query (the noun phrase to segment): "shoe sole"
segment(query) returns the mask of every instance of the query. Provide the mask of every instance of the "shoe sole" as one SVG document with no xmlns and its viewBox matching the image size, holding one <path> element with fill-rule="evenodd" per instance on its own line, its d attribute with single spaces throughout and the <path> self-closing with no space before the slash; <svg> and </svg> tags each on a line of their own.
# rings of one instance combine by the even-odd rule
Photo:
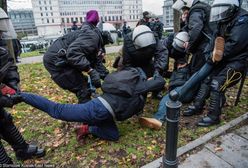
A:
<svg viewBox="0 0 248 168">
<path fill-rule="evenodd" d="M 162 123 L 156 122 L 158 123 L 153 123 L 149 122 L 146 118 L 139 118 L 139 122 L 142 126 L 150 128 L 157 130 L 158 130 L 162 127 Z"/>
<path fill-rule="evenodd" d="M 33 155 L 29 157 L 25 157 L 21 158 L 22 157 L 16 157 L 17 160 L 23 161 L 31 159 L 35 159 L 43 157 L 46 155 L 46 151 L 43 151 L 45 152 L 38 154 L 40 155 Z"/>
</svg>

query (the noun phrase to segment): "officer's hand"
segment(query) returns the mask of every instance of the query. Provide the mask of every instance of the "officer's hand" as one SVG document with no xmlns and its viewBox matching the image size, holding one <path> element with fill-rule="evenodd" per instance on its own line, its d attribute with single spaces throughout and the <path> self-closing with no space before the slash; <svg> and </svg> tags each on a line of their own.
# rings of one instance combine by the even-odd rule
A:
<svg viewBox="0 0 248 168">
<path fill-rule="evenodd" d="M 12 95 L 16 94 L 16 91 L 12 88 L 6 85 L 2 85 L 0 88 L 1 94 L 5 96 L 8 95 Z"/>
<path fill-rule="evenodd" d="M 93 69 L 88 72 L 88 73 L 90 76 L 92 84 L 97 88 L 101 87 L 100 75 L 99 74 L 96 70 Z"/>
<path fill-rule="evenodd" d="M 153 75 L 153 79 L 156 80 L 156 78 L 160 77 L 161 76 L 158 70 L 155 70 Z"/>
<path fill-rule="evenodd" d="M 18 94 L 14 94 L 16 95 L 2 96 L 0 98 L 0 107 L 13 107 L 14 105 L 19 103 L 23 101 L 22 97 Z"/>
<path fill-rule="evenodd" d="M 14 104 L 12 99 L 8 96 L 1 96 L 0 99 L 0 106 L 3 107 L 12 107 Z"/>
</svg>

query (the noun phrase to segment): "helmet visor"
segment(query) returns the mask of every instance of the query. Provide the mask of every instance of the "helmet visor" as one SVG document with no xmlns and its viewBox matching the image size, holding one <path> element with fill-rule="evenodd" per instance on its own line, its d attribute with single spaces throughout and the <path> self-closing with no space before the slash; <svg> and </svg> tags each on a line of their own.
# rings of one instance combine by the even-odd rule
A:
<svg viewBox="0 0 248 168">
<path fill-rule="evenodd" d="M 228 13 L 230 6 L 228 5 L 225 5 L 221 6 L 214 6 L 211 8 L 210 17 L 210 22 L 214 22 L 222 20 L 227 18 L 228 17 Z"/>
<path fill-rule="evenodd" d="M 3 32 L 2 37 L 4 39 L 16 39 L 17 37 L 17 35 L 12 24 L 11 20 L 9 19 L 1 19 L 0 22 L 0 31 L 2 31 Z"/>
</svg>

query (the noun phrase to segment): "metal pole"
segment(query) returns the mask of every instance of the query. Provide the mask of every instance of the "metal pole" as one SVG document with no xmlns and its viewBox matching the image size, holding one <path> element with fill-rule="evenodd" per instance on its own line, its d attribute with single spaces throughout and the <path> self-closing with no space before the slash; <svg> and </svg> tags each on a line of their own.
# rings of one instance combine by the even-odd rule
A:
<svg viewBox="0 0 248 168">
<path fill-rule="evenodd" d="M 178 99 L 178 95 L 175 97 L 171 97 L 170 95 L 170 100 L 167 102 L 166 103 L 167 112 L 166 119 L 167 123 L 166 138 L 166 145 L 165 154 L 163 157 L 163 168 L 177 168 L 178 164 L 177 155 L 177 151 L 178 133 L 178 125 L 180 114 L 180 109 L 182 105 L 182 103 L 181 102 L 176 99 Z"/>
</svg>

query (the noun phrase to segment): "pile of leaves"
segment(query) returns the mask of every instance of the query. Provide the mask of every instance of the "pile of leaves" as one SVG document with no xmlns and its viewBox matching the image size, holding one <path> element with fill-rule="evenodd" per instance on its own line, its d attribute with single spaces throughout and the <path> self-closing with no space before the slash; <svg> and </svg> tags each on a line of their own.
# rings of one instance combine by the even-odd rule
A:
<svg viewBox="0 0 248 168">
<path fill-rule="evenodd" d="M 21 102 L 13 108 L 8 110 L 12 113 L 15 122 L 21 132 L 29 143 L 35 143 L 46 149 L 47 153 L 44 158 L 25 161 L 23 164 L 53 164 L 59 167 L 139 167 L 150 162 L 164 154 L 165 138 L 165 126 L 159 131 L 152 130 L 147 128 L 142 128 L 138 122 L 138 117 L 134 117 L 126 121 L 117 123 L 121 136 L 118 142 L 111 142 L 102 140 L 92 136 L 88 136 L 81 142 L 77 142 L 75 137 L 74 126 L 81 123 L 73 123 L 65 122 L 53 119 L 43 112 Z M 51 79 L 49 74 L 45 69 L 43 64 L 28 64 L 18 66 L 21 78 L 21 90 L 28 92 L 32 92 L 46 97 L 51 100 L 62 103 L 78 103 L 75 95 L 58 87 Z M 248 80 L 246 80 L 241 97 L 241 101 L 237 107 L 233 106 L 238 86 L 236 86 L 229 90 L 227 97 L 227 105 L 223 110 L 222 120 L 221 125 L 237 117 L 248 111 Z M 180 123 L 179 138 L 178 145 L 182 146 L 215 129 L 220 125 L 207 128 L 200 128 L 195 126 L 195 122 L 202 116 L 194 116 L 192 117 L 180 117 Z M 159 101 L 152 99 L 148 95 L 147 104 L 142 115 L 147 116 L 152 116 L 156 111 Z M 114 70 L 110 68 L 113 61 L 113 57 L 109 56 L 106 64 L 112 72 Z M 15 162 L 19 162 L 14 158 L 14 152 L 11 152 L 11 156 Z M 12 150 L 9 146 L 7 150 Z"/>
</svg>

